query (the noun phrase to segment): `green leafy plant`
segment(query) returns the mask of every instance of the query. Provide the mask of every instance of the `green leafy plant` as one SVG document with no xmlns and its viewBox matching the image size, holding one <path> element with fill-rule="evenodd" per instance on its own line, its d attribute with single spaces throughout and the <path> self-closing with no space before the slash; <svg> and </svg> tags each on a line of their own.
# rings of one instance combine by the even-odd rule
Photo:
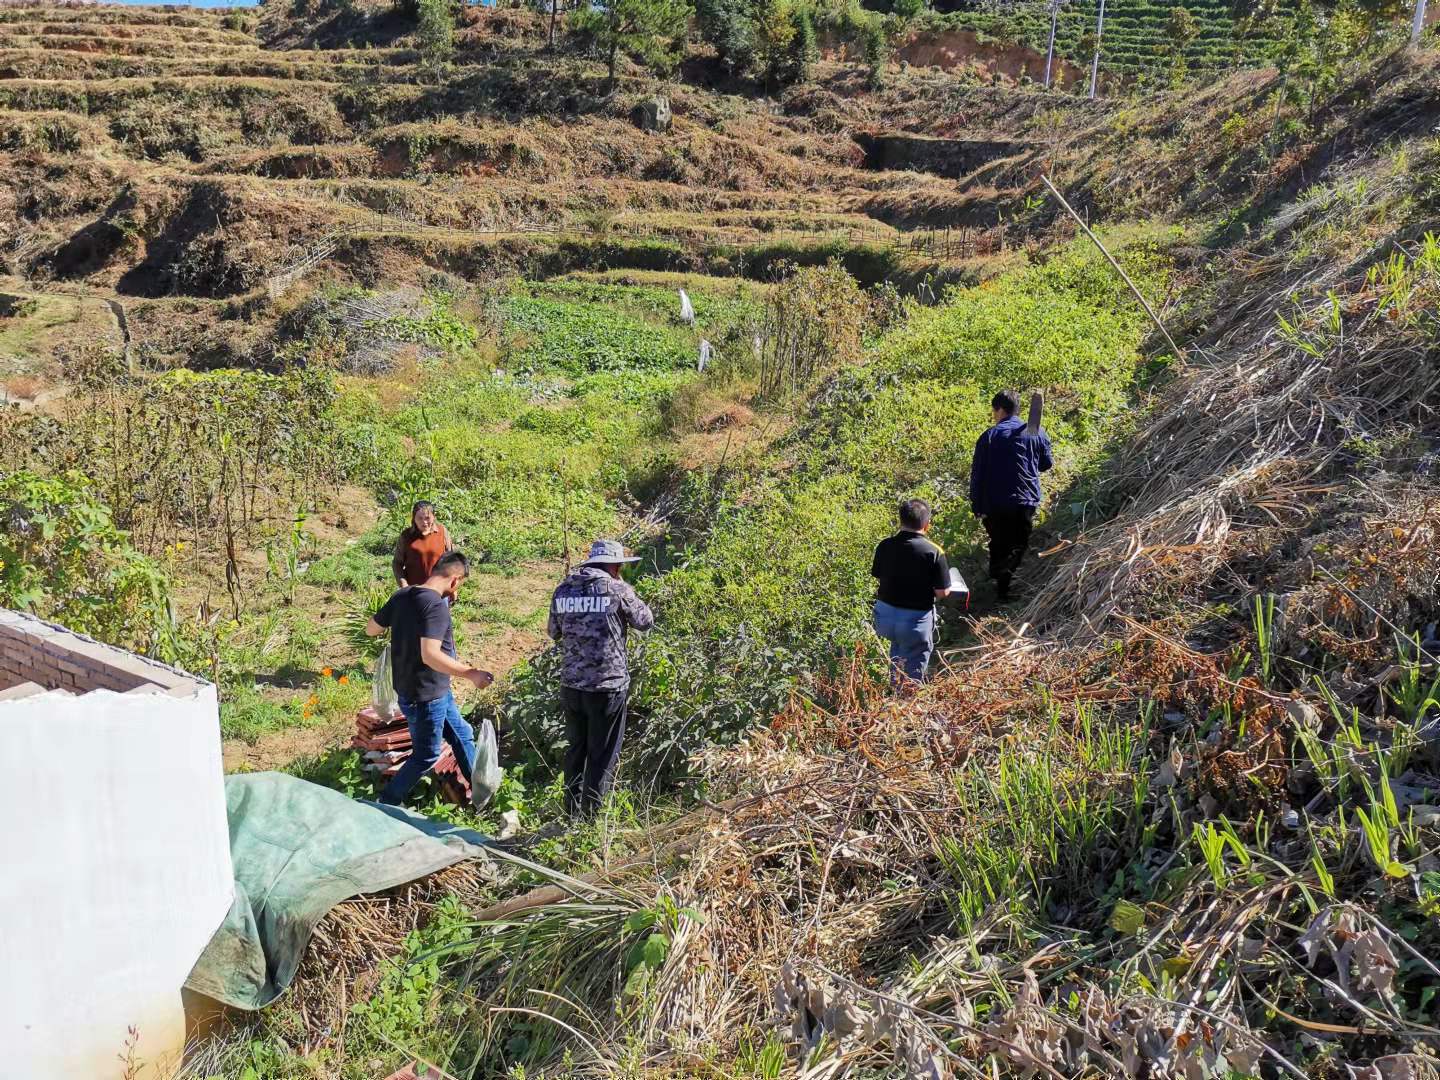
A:
<svg viewBox="0 0 1440 1080">
<path fill-rule="evenodd" d="M 128 533 L 115 526 L 110 509 L 102 502 L 87 479 L 76 472 L 48 478 L 24 471 L 0 476 L 0 514 L 5 526 L 0 532 L 0 606 L 24 610 L 110 642 L 166 658 L 175 657 L 174 624 L 169 610 L 167 577 L 157 563 L 137 552 Z"/>
<path fill-rule="evenodd" d="M 304 566 L 304 556 L 313 550 L 314 544 L 313 538 L 305 529 L 306 513 L 301 509 L 296 514 L 289 530 L 277 541 L 272 540 L 266 544 L 265 551 L 267 563 L 271 576 L 281 580 L 287 602 L 294 604 L 296 592 Z"/>
<path fill-rule="evenodd" d="M 598 0 L 594 5 L 581 9 L 571 21 L 572 27 L 593 40 L 607 64 L 609 86 L 613 89 L 616 84 L 618 60 L 622 54 L 634 58 L 666 75 L 673 70 L 683 49 L 684 33 L 692 8 L 688 0 Z"/>
</svg>

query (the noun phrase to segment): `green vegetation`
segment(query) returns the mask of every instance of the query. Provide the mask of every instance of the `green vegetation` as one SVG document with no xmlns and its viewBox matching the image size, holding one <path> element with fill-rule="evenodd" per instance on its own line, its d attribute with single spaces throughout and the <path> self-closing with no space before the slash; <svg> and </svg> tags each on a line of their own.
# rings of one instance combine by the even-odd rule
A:
<svg viewBox="0 0 1440 1080">
<path fill-rule="evenodd" d="M 128 534 L 115 526 L 111 511 L 84 477 L 74 471 L 50 478 L 19 470 L 0 476 L 0 509 L 5 527 L 0 532 L 0 606 L 29 612 L 107 641 L 173 658 L 172 622 L 167 605 L 167 582 L 162 567 L 136 550 Z"/>
<path fill-rule="evenodd" d="M 895 502 L 915 492 L 936 501 L 936 538 L 971 570 L 980 534 L 965 497 L 973 434 L 987 425 L 989 398 L 996 386 L 1056 386 L 1047 423 L 1061 449 L 1063 470 L 1075 470 L 1098 444 L 1108 422 L 1123 413 L 1145 325 L 1137 305 L 1094 250 L 1077 245 L 1032 268 L 1003 276 L 991 285 L 954 291 L 935 309 L 912 309 L 907 320 L 875 343 L 866 364 L 812 374 L 799 427 L 762 462 L 744 470 L 721 468 L 689 476 L 673 520 L 674 569 L 644 588 L 662 619 L 639 647 L 634 702 L 646 725 L 632 741 L 634 776 L 661 780 L 705 744 L 737 738 L 759 716 L 773 715 L 796 692 L 811 696 L 857 650 L 876 657 L 867 623 L 870 551 L 891 528 Z M 521 674 L 507 709 L 540 746 L 556 746 L 559 721 L 549 689 L 552 670 L 544 656 Z M 1137 235 L 1123 250 L 1132 275 L 1157 292 L 1164 276 L 1155 239 Z M 795 299 L 815 296 L 815 283 L 807 280 Z"/>
<path fill-rule="evenodd" d="M 731 74 L 756 76 L 762 80 L 768 89 L 805 80 L 818 54 L 813 13 L 808 7 L 785 0 L 701 0 L 697 5 L 697 20 L 701 37 L 714 46 L 721 62 Z"/>
<path fill-rule="evenodd" d="M 1101 62 L 1102 72 L 1163 82 L 1177 71 L 1210 72 L 1267 61 L 1290 32 L 1288 22 L 1295 4 L 1285 3 L 1259 7 L 1259 12 L 1235 18 L 1232 5 L 1224 0 L 1185 0 L 1179 5 L 1160 0 L 1109 0 L 1106 5 Z M 1001 46 L 1023 44 L 1044 54 L 1051 24 L 1047 0 L 1024 0 L 999 13 L 966 13 L 944 17 L 946 24 L 975 30 Z M 1093 51 L 1099 0 L 1074 0 L 1062 6 L 1056 25 L 1056 52 L 1087 67 Z"/>
<path fill-rule="evenodd" d="M 454 33 L 455 11 L 452 0 L 419 0 L 416 31 L 416 38 L 424 65 L 437 73 L 454 55 Z"/>
<path fill-rule="evenodd" d="M 609 85 L 613 88 L 616 82 L 618 60 L 623 55 L 644 63 L 664 75 L 674 70 L 683 54 L 686 29 L 692 10 L 691 0 L 598 0 L 594 5 L 583 7 L 571 17 L 570 24 L 581 35 L 592 39 L 607 65 Z"/>
<path fill-rule="evenodd" d="M 479 569 L 455 609 L 463 655 L 518 664 L 477 706 L 511 728 L 500 795 L 479 815 L 422 784 L 411 804 L 432 817 L 514 837 L 505 880 L 366 906 L 393 934 L 321 935 L 309 959 L 345 988 L 331 1003 L 292 996 L 211 1041 L 196 1074 L 232 1080 L 373 1080 L 421 1055 L 459 1076 L 733 1079 L 799 1075 L 1400 1075 L 1429 1049 L 1440 982 L 1437 753 L 1440 509 L 1433 494 L 1438 280 L 1433 56 L 1364 57 L 1388 41 L 1387 5 L 1284 5 L 1239 17 L 1212 0 L 1108 5 L 1103 70 L 1131 76 L 1132 100 L 1082 103 L 886 63 L 903 33 L 970 25 L 994 43 L 1044 45 L 1046 4 L 1024 3 L 937 17 L 916 3 L 703 2 L 698 27 L 735 79 L 670 85 L 675 129 L 637 136 L 629 110 L 676 70 L 674 5 L 590 8 L 541 62 L 541 14 L 463 8 L 453 59 L 417 63 L 421 6 L 321 1 L 261 16 L 274 40 L 372 34 L 375 50 L 267 50 L 202 14 L 65 8 L 75 22 L 181 20 L 215 55 L 181 59 L 137 30 L 132 53 L 88 57 L 44 37 L 14 49 L 0 88 L 0 169 L 25 197 L 10 246 L 37 304 L 8 316 L 3 339 L 54 356 L 59 395 L 0 424 L 0 598 L 173 660 L 219 682 L 228 755 L 368 799 L 378 783 L 346 741 L 375 652 L 362 626 L 389 591 L 389 550 L 413 499 L 427 496 Z M 594 824 L 562 823 L 553 653 L 542 635 L 549 588 L 594 534 L 617 534 L 644 556 L 633 574 L 660 623 L 634 646 L 635 688 L 622 784 Z M 1022 606 L 992 606 L 965 487 L 971 447 L 996 387 L 1044 389 L 1058 459 Z M 969 615 L 944 614 L 944 674 L 912 698 L 889 694 L 868 617 L 871 548 L 910 493 L 936 503 L 935 535 L 979 592 Z M 854 133 L 865 129 L 1037 144 L 969 179 L 855 168 Z M 1037 164 L 1089 215 L 1189 353 L 1168 357 L 1128 291 L 1085 243 L 1063 243 Z M 905 224 L 1004 221 L 1001 258 L 931 259 Z M 57 280 L 87 297 L 105 326 L 31 348 L 38 321 L 61 310 Z M 1147 97 L 1143 89 L 1271 58 L 1279 70 Z M 1095 2 L 1063 10 L 1060 51 L 1086 60 Z M 801 88 L 816 23 L 864 62 L 814 67 Z M 484 923 L 485 908 L 557 881 L 564 888 Z M 125 351 L 94 347 L 111 331 L 112 297 L 130 312 Z M 302 276 L 272 279 L 323 240 L 335 248 Z"/>
</svg>

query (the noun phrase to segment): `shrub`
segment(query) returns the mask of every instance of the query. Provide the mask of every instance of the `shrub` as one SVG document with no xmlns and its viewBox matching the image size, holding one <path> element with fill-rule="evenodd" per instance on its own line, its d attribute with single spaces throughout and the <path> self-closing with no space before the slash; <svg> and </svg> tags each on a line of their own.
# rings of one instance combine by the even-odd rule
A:
<svg viewBox="0 0 1440 1080">
<path fill-rule="evenodd" d="M 861 40 L 863 55 L 868 71 L 868 82 L 871 89 L 877 89 L 883 84 L 884 66 L 889 57 L 890 49 L 890 42 L 883 23 L 880 19 L 873 17 L 863 25 Z"/>
<path fill-rule="evenodd" d="M 0 532 L 0 606 L 27 611 L 116 645 L 169 658 L 169 617 L 167 579 L 158 564 L 135 551 L 128 534 L 115 526 L 110 512 L 83 476 L 73 473 L 46 479 L 28 471 L 0 477 L 0 513 L 5 527 Z"/>
<path fill-rule="evenodd" d="M 451 0 L 418 0 L 416 39 L 423 63 L 432 70 L 441 68 L 452 59 L 454 52 L 454 29 L 455 15 Z"/>
<path fill-rule="evenodd" d="M 673 72 L 683 52 L 685 33 L 692 9 L 689 0 L 597 0 L 576 13 L 571 24 L 580 34 L 591 39 L 606 59 L 609 85 L 613 89 L 616 80 L 618 59 L 623 54 L 645 64 L 664 76 Z"/>
<path fill-rule="evenodd" d="M 819 375 L 859 359 L 861 338 L 868 314 L 868 303 L 855 280 L 835 260 L 823 267 L 799 269 L 788 277 L 772 294 L 761 331 L 762 344 L 759 377 L 761 397 L 776 401 L 809 388 Z"/>
<path fill-rule="evenodd" d="M 804 80 L 819 52 L 813 19 L 809 10 L 791 0 L 698 0 L 697 20 L 702 38 L 713 46 L 722 62 L 732 74 L 748 74 L 764 79 L 767 89 Z"/>
<path fill-rule="evenodd" d="M 744 74 L 751 68 L 755 54 L 755 28 L 751 19 L 748 0 L 696 0 L 696 20 L 701 38 L 713 46 L 720 60 L 731 74 Z"/>
</svg>

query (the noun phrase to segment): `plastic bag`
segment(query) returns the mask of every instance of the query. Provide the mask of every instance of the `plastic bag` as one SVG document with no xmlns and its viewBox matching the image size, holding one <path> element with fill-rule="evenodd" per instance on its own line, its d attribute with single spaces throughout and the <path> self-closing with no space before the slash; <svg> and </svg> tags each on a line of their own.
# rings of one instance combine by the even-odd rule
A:
<svg viewBox="0 0 1440 1080">
<path fill-rule="evenodd" d="M 371 704 L 378 715 L 382 717 L 390 717 L 399 711 L 398 698 L 393 683 L 391 652 L 390 644 L 385 644 L 377 661 L 372 682 Z"/>
<path fill-rule="evenodd" d="M 689 325 L 695 323 L 695 313 L 690 299 L 684 289 L 679 289 L 680 307 L 680 319 L 682 323 Z"/>
<path fill-rule="evenodd" d="M 470 779 L 472 804 L 478 810 L 488 805 L 499 789 L 503 776 L 503 770 L 500 766 L 496 732 L 490 719 L 484 719 L 475 724 L 475 756 L 473 772 Z"/>
</svg>

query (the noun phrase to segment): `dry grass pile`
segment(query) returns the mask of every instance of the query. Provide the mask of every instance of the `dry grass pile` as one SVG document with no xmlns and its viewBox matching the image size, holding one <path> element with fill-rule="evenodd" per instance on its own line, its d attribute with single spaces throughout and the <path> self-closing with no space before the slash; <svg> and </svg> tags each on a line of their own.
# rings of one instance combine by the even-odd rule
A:
<svg viewBox="0 0 1440 1080">
<path fill-rule="evenodd" d="M 484 864 L 465 861 L 423 879 L 383 893 L 352 898 L 336 906 L 317 925 L 298 968 L 284 1008 L 272 1010 L 268 1018 L 273 1031 L 297 1047 L 343 1044 L 352 1005 L 371 996 L 386 969 L 403 954 L 406 937 L 428 923 L 441 901 L 452 898 L 476 910 L 486 906 L 495 889 L 494 869 Z"/>
<path fill-rule="evenodd" d="M 1208 656 L 1144 627 L 1099 647 L 1030 644 L 994 623 L 977 658 L 909 700 L 894 700 L 858 673 L 833 689 L 834 709 L 798 703 L 738 747 L 709 751 L 704 762 L 713 808 L 683 820 L 649 858 L 630 863 L 573 905 L 577 938 L 593 934 L 592 905 L 609 895 L 654 913 L 604 956 L 616 1011 L 608 1016 L 591 985 L 583 998 L 484 940 L 515 942 L 517 925 L 564 937 L 567 903 L 516 911 L 480 928 L 483 973 L 468 972 L 468 986 L 486 986 L 523 966 L 527 980 L 508 990 L 507 1008 L 522 1003 L 575 1029 L 573 1075 L 711 1075 L 707 1061 L 769 1062 L 765 1076 L 1125 1076 L 1326 1075 L 1348 1063 L 1381 1076 L 1426 1074 L 1440 1052 L 1432 1005 L 1440 985 L 1440 807 L 1440 752 L 1433 701 L 1414 716 L 1353 717 L 1332 698 L 1279 692 L 1239 650 Z M 629 995 L 636 945 L 662 931 L 668 945 L 637 1002 Z"/>
<path fill-rule="evenodd" d="M 1194 601 L 1274 527 L 1298 535 L 1344 507 L 1402 530 L 1408 551 L 1435 552 L 1429 503 L 1433 501 L 1433 479 L 1403 482 L 1406 466 L 1428 470 L 1440 396 L 1440 369 L 1435 365 L 1434 305 L 1440 301 L 1440 245 L 1432 237 L 1411 245 L 1396 239 L 1388 257 L 1367 259 L 1356 268 L 1289 272 L 1277 265 L 1263 302 L 1218 342 L 1193 356 L 1099 485 L 1100 497 L 1124 510 L 1116 518 L 1075 538 L 1026 615 L 1034 623 L 1047 626 L 1077 620 L 1097 633 L 1118 608 L 1153 609 L 1183 596 Z M 1398 617 L 1408 594 L 1371 590 L 1381 610 Z M 1310 537 L 1308 565 L 1319 574 L 1332 538 Z"/>
</svg>

